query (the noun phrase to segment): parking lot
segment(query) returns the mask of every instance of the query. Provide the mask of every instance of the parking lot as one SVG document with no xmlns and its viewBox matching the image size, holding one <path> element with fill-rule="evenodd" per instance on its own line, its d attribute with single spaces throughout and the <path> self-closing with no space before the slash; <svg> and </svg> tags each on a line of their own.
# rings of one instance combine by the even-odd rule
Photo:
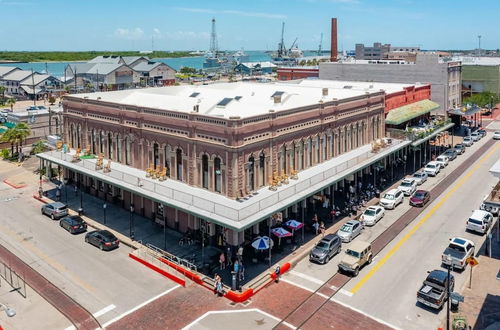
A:
<svg viewBox="0 0 500 330">
<path fill-rule="evenodd" d="M 0 187 L 0 199 L 2 214 L 0 218 L 0 238 L 2 245 L 14 253 L 93 314 L 102 325 L 147 302 L 177 287 L 174 283 L 129 258 L 130 248 L 123 245 L 117 249 L 106 252 L 84 242 L 84 234 L 72 235 L 60 227 L 58 222 L 40 214 L 41 203 L 31 197 L 30 187 L 15 190 L 1 182 Z M 72 324 L 68 321 L 67 327 Z"/>
</svg>

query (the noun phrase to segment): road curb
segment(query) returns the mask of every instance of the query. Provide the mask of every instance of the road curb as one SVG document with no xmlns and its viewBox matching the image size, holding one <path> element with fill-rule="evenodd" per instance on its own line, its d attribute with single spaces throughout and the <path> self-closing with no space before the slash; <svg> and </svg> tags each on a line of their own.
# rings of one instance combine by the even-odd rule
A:
<svg viewBox="0 0 500 330">
<path fill-rule="evenodd" d="M 23 184 L 19 185 L 12 183 L 7 179 L 4 179 L 3 182 L 11 187 L 15 189 L 19 189 L 23 188 L 27 186 L 27 184 Z"/>
</svg>

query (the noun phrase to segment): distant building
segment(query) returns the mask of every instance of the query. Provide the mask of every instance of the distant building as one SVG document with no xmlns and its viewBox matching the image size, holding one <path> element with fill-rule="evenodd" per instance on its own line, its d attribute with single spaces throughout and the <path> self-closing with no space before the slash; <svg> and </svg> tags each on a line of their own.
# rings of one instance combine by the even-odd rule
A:
<svg viewBox="0 0 500 330">
<path fill-rule="evenodd" d="M 319 78 L 319 66 L 301 66 L 299 67 L 279 67 L 277 70 L 277 79 L 282 81 L 286 80 L 290 80 L 310 78 Z"/>
<path fill-rule="evenodd" d="M 63 83 L 57 78 L 53 76 L 45 74 L 41 74 L 35 73 L 34 75 L 27 78 L 20 82 L 20 94 L 24 94 L 26 96 L 31 99 L 35 98 L 40 100 L 49 96 L 49 94 L 56 93 L 62 91 L 63 87 Z"/>
<path fill-rule="evenodd" d="M 420 51 L 420 47 L 412 46 L 393 46 L 390 44 L 384 44 L 377 42 L 370 46 L 366 46 L 363 44 L 356 44 L 355 53 L 356 53 L 355 57 L 359 60 L 376 60 L 387 59 L 389 53 L 405 52 L 414 53 Z"/>
<path fill-rule="evenodd" d="M 415 63 L 416 61 L 417 52 L 403 51 L 392 51 L 386 54 L 386 59 L 389 60 L 399 60 L 411 63 Z"/>
<path fill-rule="evenodd" d="M 267 74 L 272 73 L 273 68 L 274 68 L 278 67 L 276 65 L 268 61 L 266 62 L 246 62 L 236 65 L 235 70 L 236 72 L 240 72 L 240 73 L 252 75 L 257 74 Z"/>
<path fill-rule="evenodd" d="M 175 71 L 169 66 L 164 63 L 160 62 L 154 62 L 148 61 L 146 62 L 141 62 L 133 66 L 133 70 L 140 74 L 140 78 L 141 84 L 152 85 L 156 86 L 159 85 L 165 86 L 169 85 L 173 85 L 175 82 Z"/>
<path fill-rule="evenodd" d="M 6 89 L 6 93 L 15 96 L 21 95 L 20 86 L 22 81 L 26 80 L 28 78 L 33 74 L 32 71 L 20 70 L 13 70 L 9 73 L 4 75 L 1 79 L 1 83 Z"/>
<path fill-rule="evenodd" d="M 0 67 L 0 80 L 5 76 L 17 70 L 21 70 L 21 69 L 17 67 L 1 66 Z"/>
<path fill-rule="evenodd" d="M 453 61 L 462 61 L 462 96 L 468 96 L 474 93 L 487 92 L 493 93 L 500 97 L 500 57 L 453 57 Z"/>
<path fill-rule="evenodd" d="M 402 83 L 413 83 L 418 82 L 431 84 L 431 99 L 440 105 L 439 113 L 444 115 L 449 110 L 458 107 L 461 103 L 461 92 L 460 94 L 462 64 L 458 61 L 445 62 L 438 54 L 432 53 L 425 53 L 419 52 L 415 63 L 409 63 L 402 61 L 375 60 L 369 61 L 365 60 L 357 61 L 359 60 L 330 63 L 320 63 L 319 70 L 319 79 L 341 80 L 368 81 Z"/>
</svg>

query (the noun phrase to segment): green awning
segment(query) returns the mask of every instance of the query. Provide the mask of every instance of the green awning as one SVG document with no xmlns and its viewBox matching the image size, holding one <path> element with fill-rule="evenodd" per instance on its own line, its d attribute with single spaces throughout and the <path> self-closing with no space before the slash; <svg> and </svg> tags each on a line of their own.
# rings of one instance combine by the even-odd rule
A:
<svg viewBox="0 0 500 330">
<path fill-rule="evenodd" d="M 386 118 L 385 123 L 391 125 L 398 125 L 405 122 L 422 115 L 430 112 L 439 108 L 439 104 L 427 99 L 419 101 L 413 103 L 390 110 Z"/>
</svg>

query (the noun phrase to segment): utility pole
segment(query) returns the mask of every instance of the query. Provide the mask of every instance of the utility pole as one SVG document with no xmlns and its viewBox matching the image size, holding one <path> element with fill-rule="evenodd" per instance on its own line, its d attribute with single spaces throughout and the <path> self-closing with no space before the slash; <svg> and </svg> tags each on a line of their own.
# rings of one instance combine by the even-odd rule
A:
<svg viewBox="0 0 500 330">
<path fill-rule="evenodd" d="M 32 68 L 31 70 L 32 76 L 31 74 L 32 80 L 32 84 L 33 94 L 33 98 L 34 106 L 36 106 L 36 94 L 35 89 L 34 72 Z"/>
<path fill-rule="evenodd" d="M 481 37 L 483 36 L 479 35 L 478 36 L 478 56 L 482 55 L 481 54 Z"/>
<path fill-rule="evenodd" d="M 320 56 L 321 56 L 322 48 L 323 33 L 321 33 L 320 39 L 320 43 L 318 49 L 317 55 Z"/>
</svg>

